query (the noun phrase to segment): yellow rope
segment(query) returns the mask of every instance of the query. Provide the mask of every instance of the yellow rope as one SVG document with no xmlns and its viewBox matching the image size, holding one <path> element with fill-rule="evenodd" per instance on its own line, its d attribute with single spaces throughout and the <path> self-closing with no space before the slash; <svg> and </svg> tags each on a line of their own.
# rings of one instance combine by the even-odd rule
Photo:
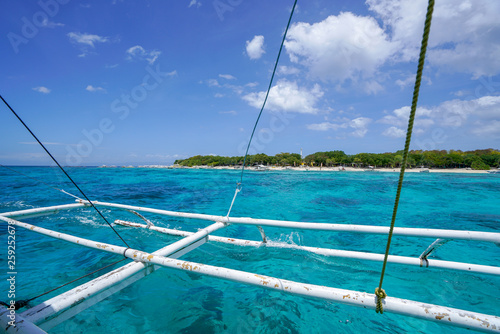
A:
<svg viewBox="0 0 500 334">
<path fill-rule="evenodd" d="M 382 288 L 382 285 L 386 267 L 394 227 L 397 213 L 404 175 L 407 162 L 410 143 L 417 105 L 426 52 L 434 5 L 434 0 L 429 0 L 426 17 L 417 71 L 409 120 L 403 157 L 396 196 L 391 223 L 389 231 L 387 243 L 381 275 L 379 285 L 375 291 L 377 298 L 376 313 L 383 313 L 382 301 L 387 295 Z"/>
</svg>

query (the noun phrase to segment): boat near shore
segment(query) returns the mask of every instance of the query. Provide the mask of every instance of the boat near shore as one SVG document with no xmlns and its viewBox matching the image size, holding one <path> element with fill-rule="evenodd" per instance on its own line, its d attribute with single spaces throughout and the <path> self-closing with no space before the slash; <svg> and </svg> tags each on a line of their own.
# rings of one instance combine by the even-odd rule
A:
<svg viewBox="0 0 500 334">
<path fill-rule="evenodd" d="M 429 169 L 424 167 L 425 166 L 421 166 L 419 169 L 419 172 L 424 173 L 429 173 L 430 171 Z"/>
<path fill-rule="evenodd" d="M 269 169 L 269 167 L 264 165 L 258 165 L 254 167 L 254 170 L 259 171 L 268 171 Z"/>
</svg>

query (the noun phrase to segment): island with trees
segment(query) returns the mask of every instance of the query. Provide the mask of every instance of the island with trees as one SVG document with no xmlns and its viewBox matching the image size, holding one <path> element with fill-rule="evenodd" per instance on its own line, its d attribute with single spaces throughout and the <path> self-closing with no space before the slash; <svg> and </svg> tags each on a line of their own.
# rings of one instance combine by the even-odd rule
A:
<svg viewBox="0 0 500 334">
<path fill-rule="evenodd" d="M 400 168 L 403 160 L 403 151 L 398 151 L 394 153 L 361 153 L 349 155 L 340 150 L 318 152 L 308 155 L 302 159 L 300 154 L 294 153 L 281 153 L 271 156 L 261 153 L 247 156 L 245 166 L 259 165 L 281 167 L 289 166 L 294 167 L 304 166 L 319 167 L 332 167 L 383 168 Z M 409 151 L 407 168 L 422 167 L 436 169 L 443 169 L 458 168 L 478 170 L 488 170 L 492 168 L 498 168 L 500 164 L 500 151 L 495 149 L 483 149 L 471 151 L 451 150 L 432 150 L 428 151 L 416 150 Z M 214 167 L 218 166 L 231 167 L 243 166 L 244 156 L 231 157 L 211 155 L 204 156 L 198 155 L 185 159 L 175 160 L 175 165 L 188 167 L 203 166 Z"/>
</svg>

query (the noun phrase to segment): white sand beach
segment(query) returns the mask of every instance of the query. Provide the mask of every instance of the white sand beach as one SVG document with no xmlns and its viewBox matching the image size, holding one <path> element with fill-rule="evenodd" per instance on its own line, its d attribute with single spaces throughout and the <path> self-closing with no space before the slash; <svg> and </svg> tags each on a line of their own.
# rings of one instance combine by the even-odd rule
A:
<svg viewBox="0 0 500 334">
<path fill-rule="evenodd" d="M 399 173 L 401 168 L 366 168 L 344 167 L 286 167 L 266 166 L 266 169 L 259 169 L 260 172 L 275 171 L 286 171 L 309 172 L 387 172 L 392 172 Z M 444 168 L 440 169 L 436 168 L 435 169 L 421 168 L 410 168 L 405 170 L 405 172 L 414 173 L 424 172 L 425 173 L 451 173 L 474 174 L 487 174 L 488 170 L 473 170 L 469 168 Z M 144 166 L 139 166 L 139 168 L 165 168 L 174 169 L 178 168 L 183 169 L 204 169 L 227 170 L 240 170 L 242 167 L 222 166 L 217 166 L 213 167 L 209 166 L 192 166 L 194 167 L 176 166 L 148 165 Z M 257 171 L 256 166 L 251 166 L 244 169 L 248 171 Z"/>
</svg>

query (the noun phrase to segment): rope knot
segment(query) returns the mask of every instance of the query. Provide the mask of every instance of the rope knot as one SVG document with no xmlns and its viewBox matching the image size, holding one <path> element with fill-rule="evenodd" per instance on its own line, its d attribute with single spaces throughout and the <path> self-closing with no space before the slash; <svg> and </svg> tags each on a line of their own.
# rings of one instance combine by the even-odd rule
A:
<svg viewBox="0 0 500 334">
<path fill-rule="evenodd" d="M 378 287 L 375 289 L 376 301 L 376 312 L 382 314 L 383 314 L 383 305 L 382 303 L 383 299 L 387 297 L 387 295 L 384 289 Z"/>
</svg>

